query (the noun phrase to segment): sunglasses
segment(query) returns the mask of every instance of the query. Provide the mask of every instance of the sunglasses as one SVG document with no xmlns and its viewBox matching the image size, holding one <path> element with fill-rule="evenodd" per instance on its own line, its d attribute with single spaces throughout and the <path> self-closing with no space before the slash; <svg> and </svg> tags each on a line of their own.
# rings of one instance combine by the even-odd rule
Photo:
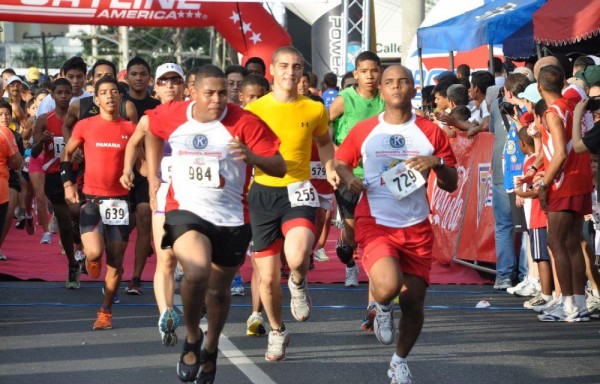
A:
<svg viewBox="0 0 600 384">
<path fill-rule="evenodd" d="M 183 84 L 183 79 L 179 76 L 172 76 L 174 77 L 164 78 L 160 78 L 156 80 L 156 84 L 159 86 L 163 86 L 170 82 L 173 85 L 179 85 Z"/>
</svg>

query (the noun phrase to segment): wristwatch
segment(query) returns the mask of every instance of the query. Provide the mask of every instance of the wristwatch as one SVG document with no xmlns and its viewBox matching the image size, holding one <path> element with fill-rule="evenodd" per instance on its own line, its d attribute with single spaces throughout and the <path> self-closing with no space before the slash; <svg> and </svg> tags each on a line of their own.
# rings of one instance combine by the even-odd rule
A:
<svg viewBox="0 0 600 384">
<path fill-rule="evenodd" d="M 439 157 L 438 156 L 439 164 L 440 165 L 435 166 L 434 169 L 440 169 L 445 166 L 445 162 L 443 158 Z"/>
<path fill-rule="evenodd" d="M 549 186 L 545 183 L 543 179 L 539 179 L 541 180 L 539 181 L 538 185 L 540 188 L 547 189 Z"/>
</svg>

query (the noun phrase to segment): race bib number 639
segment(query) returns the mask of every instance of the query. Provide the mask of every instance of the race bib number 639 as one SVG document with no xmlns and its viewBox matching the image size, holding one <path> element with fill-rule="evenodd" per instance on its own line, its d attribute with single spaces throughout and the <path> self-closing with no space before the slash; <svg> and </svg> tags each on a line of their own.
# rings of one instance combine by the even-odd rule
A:
<svg viewBox="0 0 600 384">
<path fill-rule="evenodd" d="M 128 202 L 124 200 L 102 200 L 99 207 L 103 223 L 107 225 L 129 225 L 129 211 Z"/>
</svg>

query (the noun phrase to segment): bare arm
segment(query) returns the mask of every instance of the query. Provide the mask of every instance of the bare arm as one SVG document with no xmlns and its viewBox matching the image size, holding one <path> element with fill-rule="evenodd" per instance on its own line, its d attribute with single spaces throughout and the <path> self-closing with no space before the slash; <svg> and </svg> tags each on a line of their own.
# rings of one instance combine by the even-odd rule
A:
<svg viewBox="0 0 600 384">
<path fill-rule="evenodd" d="M 584 153 L 588 150 L 584 143 L 582 139 L 581 128 L 582 120 L 585 113 L 585 108 L 587 105 L 589 99 L 586 99 L 579 102 L 576 107 L 574 111 L 573 121 L 572 128 L 572 142 L 573 148 L 576 153 Z"/>
<path fill-rule="evenodd" d="M 333 143 L 329 133 L 326 133 L 320 136 L 315 136 L 314 139 L 318 149 L 319 157 L 326 170 L 327 178 L 328 182 L 335 188 L 339 187 L 340 180 L 337 174 L 336 169 L 334 165 L 334 157 L 335 151 Z"/>
<path fill-rule="evenodd" d="M 351 165 L 343 161 L 339 160 L 335 160 L 335 168 L 338 175 L 342 183 L 346 185 L 348 190 L 349 191 L 354 194 L 360 194 L 366 188 L 362 180 L 354 175 L 352 169 Z"/>
<path fill-rule="evenodd" d="M 51 133 L 46 130 L 47 115 L 43 114 L 37 118 L 34 129 L 33 130 L 34 144 L 31 151 L 31 156 L 35 158 L 39 156 L 42 153 L 44 144 L 52 135 Z"/>
<path fill-rule="evenodd" d="M 70 173 L 72 165 L 71 164 L 73 157 L 75 151 L 78 150 L 82 143 L 82 141 L 70 137 L 65 147 L 61 156 L 61 175 L 62 177 L 64 172 L 63 167 L 68 167 Z M 65 200 L 70 204 L 75 204 L 80 202 L 78 193 L 71 180 L 64 182 L 63 180 L 63 186 L 65 190 Z"/>
<path fill-rule="evenodd" d="M 7 158 L 7 164 L 10 169 L 14 171 L 20 171 L 22 167 L 23 163 L 23 159 L 20 153 L 17 151 L 16 153 L 11 156 Z"/>
<path fill-rule="evenodd" d="M 148 171 L 149 192 L 151 209 L 154 213 L 156 210 L 156 196 L 161 183 L 158 174 L 160 164 L 164 151 L 164 140 L 154 135 L 152 132 L 148 131 L 145 137 L 146 160 Z"/>
<path fill-rule="evenodd" d="M 33 129 L 36 120 L 34 116 L 32 116 L 28 118 L 23 126 L 21 126 L 21 133 L 24 143 L 28 143 L 33 133 Z"/>
<path fill-rule="evenodd" d="M 247 164 L 258 168 L 265 173 L 271 176 L 278 177 L 284 177 L 287 171 L 287 166 L 284 159 L 279 152 L 271 156 L 265 156 L 257 155 L 236 136 L 235 138 L 231 140 L 228 146 L 231 154 L 234 155 L 234 160 L 239 161 L 245 161 Z"/>
<path fill-rule="evenodd" d="M 132 123 L 136 124 L 139 122 L 139 118 L 141 118 L 137 115 L 137 111 L 132 101 L 126 100 L 126 113 L 128 118 Z"/>
<path fill-rule="evenodd" d="M 65 142 L 68 142 L 71 136 L 71 133 L 75 125 L 79 119 L 80 107 L 80 100 L 76 100 L 69 106 L 68 111 L 63 124 L 62 131 Z"/>
<path fill-rule="evenodd" d="M 123 174 L 120 179 L 120 181 L 123 187 L 129 190 L 133 187 L 133 181 L 134 177 L 133 172 L 133 168 L 138 157 L 138 149 L 140 148 L 148 130 L 148 120 L 147 116 L 142 116 L 133 134 L 129 140 L 126 147 L 124 161 Z"/>
<path fill-rule="evenodd" d="M 405 164 L 409 167 L 415 169 L 420 172 L 425 172 L 432 169 L 436 175 L 438 187 L 446 191 L 452 193 L 457 188 L 458 174 L 454 167 L 445 166 L 441 166 L 440 158 L 436 156 L 417 156 L 406 161 Z"/>
</svg>

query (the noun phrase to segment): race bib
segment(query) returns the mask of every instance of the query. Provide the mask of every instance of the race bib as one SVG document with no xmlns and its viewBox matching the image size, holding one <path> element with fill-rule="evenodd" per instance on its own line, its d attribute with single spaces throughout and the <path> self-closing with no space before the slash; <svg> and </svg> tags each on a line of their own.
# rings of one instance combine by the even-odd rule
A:
<svg viewBox="0 0 600 384">
<path fill-rule="evenodd" d="M 177 158 L 177 161 L 181 161 L 181 163 L 171 169 L 171 174 L 174 182 L 183 183 L 191 187 L 212 188 L 220 188 L 219 159 L 214 157 L 196 156 L 184 156 Z"/>
<path fill-rule="evenodd" d="M 124 200 L 120 200 L 114 199 L 115 200 L 108 199 L 110 200 L 102 200 L 99 207 L 102 221 L 105 225 L 129 225 L 129 209 L 128 202 Z"/>
<path fill-rule="evenodd" d="M 318 208 L 320 206 L 319 201 L 318 193 L 312 185 L 309 180 L 305 181 L 293 183 L 287 186 L 288 192 L 288 196 L 292 207 L 305 206 L 309 206 Z"/>
<path fill-rule="evenodd" d="M 161 163 L 161 179 L 163 182 L 167 182 L 171 179 L 172 165 L 172 159 L 169 155 L 168 157 L 163 157 Z"/>
<path fill-rule="evenodd" d="M 312 161 L 310 162 L 311 170 L 311 179 L 327 179 L 326 170 L 325 168 L 320 161 Z"/>
<path fill-rule="evenodd" d="M 381 174 L 381 175 L 387 187 L 396 198 L 400 200 L 411 194 L 425 184 L 425 180 L 423 176 L 420 172 L 410 169 L 402 162 Z"/>
<path fill-rule="evenodd" d="M 55 155 L 53 156 L 56 158 L 60 158 L 66 145 L 66 144 L 63 137 L 54 137 L 53 139 L 54 151 Z"/>
<path fill-rule="evenodd" d="M 23 163 L 22 170 L 24 172 L 28 172 L 30 160 L 31 157 L 29 156 L 25 158 Z"/>
</svg>

